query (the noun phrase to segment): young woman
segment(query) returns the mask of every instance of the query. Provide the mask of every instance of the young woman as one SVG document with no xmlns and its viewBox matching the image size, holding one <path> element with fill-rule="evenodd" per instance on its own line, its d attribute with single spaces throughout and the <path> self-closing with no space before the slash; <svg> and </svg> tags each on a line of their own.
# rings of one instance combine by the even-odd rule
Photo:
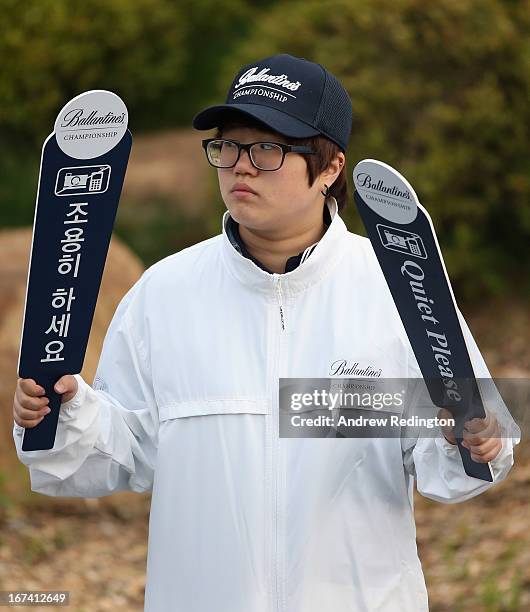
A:
<svg viewBox="0 0 530 612">
<path fill-rule="evenodd" d="M 414 479 L 421 494 L 447 504 L 469 499 L 492 485 L 466 476 L 452 435 L 418 438 L 280 438 L 279 379 L 344 378 L 343 371 L 375 371 L 383 378 L 421 378 L 419 368 L 368 239 L 349 232 L 339 214 L 348 201 L 345 156 L 352 122 L 351 99 L 336 78 L 320 65 L 284 53 L 245 66 L 234 79 L 225 104 L 207 108 L 193 119 L 196 129 L 217 128 L 217 133 L 203 142 L 208 162 L 217 169 L 221 194 L 227 207 L 220 234 L 166 258 L 149 268 L 122 300 L 107 333 L 93 388 L 78 375 L 61 377 L 55 388 L 64 394 L 55 447 L 50 451 L 22 452 L 22 428 L 37 425 L 48 402 L 33 380 L 18 380 L 14 408 L 14 435 L 19 457 L 30 469 L 32 490 L 48 495 L 96 497 L 123 490 L 152 491 L 145 609 L 150 612 L 274 612 L 427 611 L 426 587 L 416 547 L 412 496 Z M 498 425 L 492 414 L 465 434 L 476 461 L 490 461 L 497 481 L 504 478 L 513 464 L 513 439 L 495 436 Z M 477 376 L 490 377 L 468 328 L 460 314 Z"/>
</svg>

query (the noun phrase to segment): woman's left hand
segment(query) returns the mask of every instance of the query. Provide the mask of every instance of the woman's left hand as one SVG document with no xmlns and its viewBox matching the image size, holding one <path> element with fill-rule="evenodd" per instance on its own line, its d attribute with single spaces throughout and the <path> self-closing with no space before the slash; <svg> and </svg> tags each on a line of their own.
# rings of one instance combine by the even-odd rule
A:
<svg viewBox="0 0 530 612">
<path fill-rule="evenodd" d="M 492 413 L 487 413 L 486 418 L 475 418 L 469 421 L 464 424 L 463 437 L 462 445 L 470 451 L 472 460 L 479 463 L 486 463 L 496 458 L 502 448 L 502 440 L 500 436 L 500 428 L 497 420 Z M 444 436 L 450 443 L 456 444 L 456 439 L 452 429 L 444 426 L 442 429 Z M 446 409 L 441 409 L 438 414 L 439 418 L 452 418 L 452 414 Z"/>
<path fill-rule="evenodd" d="M 475 462 L 482 463 L 486 463 L 496 458 L 502 448 L 502 442 L 499 425 L 495 417 L 489 412 L 484 419 L 476 418 L 466 422 L 464 426 L 463 436 L 464 440 L 462 445 L 470 450 L 471 457 Z"/>
</svg>

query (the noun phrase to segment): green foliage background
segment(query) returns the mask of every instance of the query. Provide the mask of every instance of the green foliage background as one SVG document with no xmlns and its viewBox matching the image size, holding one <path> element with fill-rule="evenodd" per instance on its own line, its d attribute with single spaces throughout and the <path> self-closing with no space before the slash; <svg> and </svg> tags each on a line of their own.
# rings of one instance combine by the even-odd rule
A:
<svg viewBox="0 0 530 612">
<path fill-rule="evenodd" d="M 419 0 L 311 0 L 269 1 L 231 0 L 221 3 L 210 0 L 88 0 L 82 4 L 63 0 L 0 0 L 0 55 L 3 59 L 0 79 L 0 227 L 32 223 L 39 148 L 61 106 L 74 95 L 91 88 L 109 88 L 124 98 L 129 109 L 133 132 L 190 125 L 192 116 L 205 105 L 223 100 L 233 76 L 242 65 L 274 53 L 286 52 L 322 63 L 341 80 L 350 93 L 354 109 L 354 124 L 348 159 L 350 169 L 359 159 L 373 157 L 393 165 L 409 179 L 433 219 L 451 278 L 462 297 L 480 299 L 502 292 L 529 295 L 530 179 L 530 2 L 526 0 L 439 0 L 430 4 Z M 214 198 L 206 219 L 188 221 L 176 214 L 174 232 L 182 238 L 177 248 L 207 235 L 219 225 L 219 201 Z M 156 231 L 167 232 L 167 225 L 154 219 L 152 244 L 135 243 L 146 263 L 166 255 L 167 241 L 157 239 Z M 363 233 L 352 202 L 343 213 L 351 230 Z M 129 216 L 124 237 L 140 234 Z"/>
</svg>

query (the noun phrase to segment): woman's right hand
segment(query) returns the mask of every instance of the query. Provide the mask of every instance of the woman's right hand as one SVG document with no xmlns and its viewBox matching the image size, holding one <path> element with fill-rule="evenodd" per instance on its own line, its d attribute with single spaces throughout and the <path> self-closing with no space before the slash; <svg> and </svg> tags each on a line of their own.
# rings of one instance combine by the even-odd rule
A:
<svg viewBox="0 0 530 612">
<path fill-rule="evenodd" d="M 50 400 L 45 396 L 45 390 L 32 379 L 26 379 L 18 378 L 13 405 L 13 416 L 16 423 L 25 428 L 33 428 L 41 422 L 45 415 L 51 411 L 48 405 Z M 63 375 L 56 383 L 54 388 L 56 392 L 62 394 L 61 404 L 66 402 L 73 398 L 77 392 L 78 388 L 78 383 L 76 378 L 72 375 Z"/>
</svg>

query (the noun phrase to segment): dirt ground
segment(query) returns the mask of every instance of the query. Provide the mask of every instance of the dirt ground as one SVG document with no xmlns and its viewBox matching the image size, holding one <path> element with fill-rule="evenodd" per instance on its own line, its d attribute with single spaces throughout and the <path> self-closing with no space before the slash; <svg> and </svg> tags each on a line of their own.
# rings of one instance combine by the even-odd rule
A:
<svg viewBox="0 0 530 612">
<path fill-rule="evenodd" d="M 123 189 L 123 199 L 132 198 L 136 200 L 159 198 L 180 201 L 197 212 L 208 201 L 206 195 L 208 191 L 208 175 L 215 172 L 207 163 L 201 143 L 202 139 L 210 137 L 210 132 L 200 132 L 196 130 L 168 130 L 134 137 L 126 178 Z"/>
<path fill-rule="evenodd" d="M 0 589 L 49 590 L 65 590 L 70 592 L 70 609 L 81 612 L 110 611 L 141 611 L 143 607 L 150 496 L 130 494 L 119 495 L 103 500 L 63 500 L 34 495 L 30 503 L 10 509 L 5 515 L 0 537 Z M 530 443 L 517 446 L 515 466 L 507 479 L 482 495 L 463 504 L 445 505 L 414 495 L 418 547 L 424 570 L 432 612 L 494 611 L 499 612 L 530 610 L 530 538 L 528 504 L 530 485 Z"/>
</svg>

